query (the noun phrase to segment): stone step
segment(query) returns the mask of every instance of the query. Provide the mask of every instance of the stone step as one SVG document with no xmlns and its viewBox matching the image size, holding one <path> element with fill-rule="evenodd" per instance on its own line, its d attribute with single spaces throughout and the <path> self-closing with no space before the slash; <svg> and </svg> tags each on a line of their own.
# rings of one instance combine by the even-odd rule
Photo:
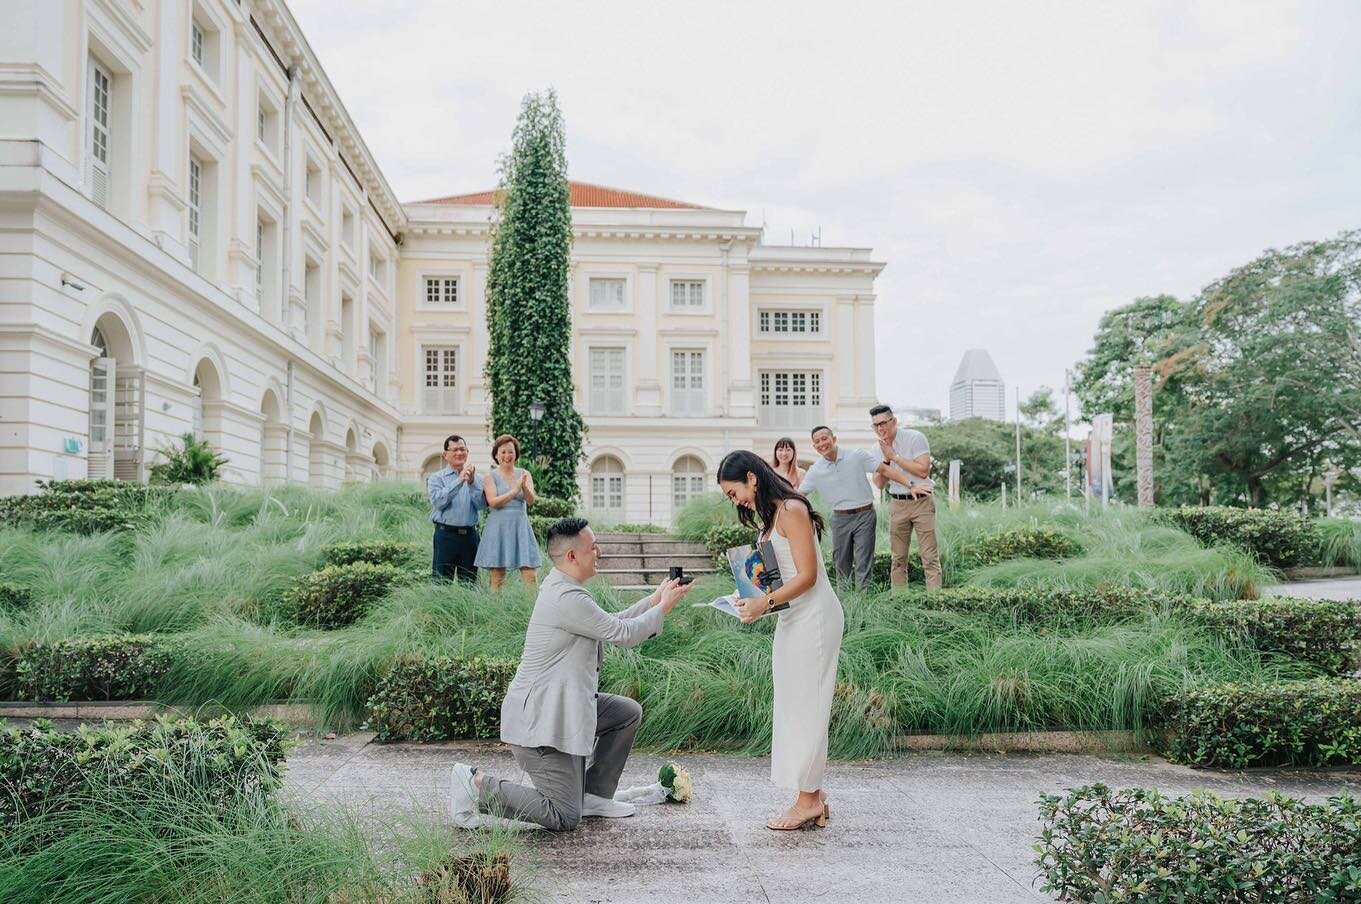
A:
<svg viewBox="0 0 1361 904">
<path fill-rule="evenodd" d="M 621 568 L 614 569 L 608 568 L 599 568 L 596 573 L 617 588 L 622 587 L 655 587 L 668 578 L 668 572 L 667 568 L 655 569 Z M 693 573 L 695 577 L 702 577 L 716 572 L 716 568 L 703 572 L 697 570 Z"/>
<path fill-rule="evenodd" d="M 599 568 L 621 569 L 664 570 L 672 566 L 681 566 L 687 573 L 713 570 L 716 566 L 709 555 L 654 555 L 611 554 L 602 556 L 599 561 Z"/>
<path fill-rule="evenodd" d="M 707 555 L 707 549 L 704 544 L 671 539 L 644 542 L 634 541 L 598 540 L 603 555 L 623 554 L 628 555 Z"/>
</svg>

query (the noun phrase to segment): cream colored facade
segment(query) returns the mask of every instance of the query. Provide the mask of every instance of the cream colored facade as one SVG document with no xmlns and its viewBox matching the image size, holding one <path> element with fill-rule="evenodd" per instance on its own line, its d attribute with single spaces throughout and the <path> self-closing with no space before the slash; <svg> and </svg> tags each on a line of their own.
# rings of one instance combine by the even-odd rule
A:
<svg viewBox="0 0 1361 904">
<path fill-rule="evenodd" d="M 743 211 L 648 206 L 648 197 L 605 190 L 630 207 L 573 207 L 574 242 L 570 287 L 575 404 L 589 429 L 578 481 L 586 508 L 603 521 L 670 523 L 675 507 L 696 492 L 713 488 L 716 465 L 730 449 L 751 448 L 768 455 L 780 436 L 793 436 L 805 461 L 812 456 L 810 429 L 825 422 L 851 445 L 873 445 L 867 410 L 877 401 L 874 379 L 874 280 L 883 265 L 872 260 L 868 249 L 784 247 L 759 244 L 760 230 L 746 226 Z M 463 433 L 485 465 L 488 398 L 483 380 L 487 343 L 485 293 L 490 205 L 455 203 L 409 204 L 397 286 L 404 469 L 433 470 L 445 435 Z M 452 279 L 454 301 L 444 300 Z"/>
<path fill-rule="evenodd" d="M 281 0 L 10 0 L 0 42 L 0 494 L 31 491 L 37 479 L 107 476 L 143 480 L 156 450 L 186 431 L 202 435 L 229 458 L 225 478 L 240 483 L 295 481 L 327 486 L 381 476 L 417 477 L 432 467 L 445 434 L 466 434 L 479 463 L 487 459 L 485 280 L 490 207 L 483 203 L 399 204 Z M 715 466 L 726 451 L 747 446 L 767 454 L 779 436 L 792 435 L 809 458 L 808 428 L 828 422 L 851 444 L 872 445 L 866 409 L 875 402 L 873 320 L 877 264 L 866 249 L 764 246 L 742 212 L 707 209 L 618 192 L 624 204 L 575 206 L 572 280 L 574 400 L 590 428 L 579 478 L 585 505 L 604 520 L 667 522 L 683 498 L 712 486 Z"/>
<path fill-rule="evenodd" d="M 393 343 L 396 242 L 405 217 L 284 5 L 273 0 L 7 0 L 0 54 L 0 493 L 32 491 L 36 479 L 95 476 L 143 479 L 158 447 L 195 430 L 230 458 L 225 477 L 236 482 L 300 480 L 328 486 L 390 472 L 399 434 Z"/>
</svg>

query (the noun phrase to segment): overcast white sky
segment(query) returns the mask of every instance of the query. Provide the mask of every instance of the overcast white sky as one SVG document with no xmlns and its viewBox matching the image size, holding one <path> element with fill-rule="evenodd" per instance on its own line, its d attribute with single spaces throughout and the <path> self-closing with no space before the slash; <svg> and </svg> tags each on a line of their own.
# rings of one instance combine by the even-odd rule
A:
<svg viewBox="0 0 1361 904">
<path fill-rule="evenodd" d="M 1176 2 L 937 2 L 565 2 L 406 0 L 345 5 L 329 0 L 289 0 L 298 21 L 400 200 L 490 189 L 524 93 L 554 86 L 567 122 L 569 168 L 573 178 L 748 212 L 748 225 L 768 225 L 767 242 L 806 244 L 819 227 L 824 245 L 869 246 L 888 266 L 877 283 L 878 393 L 888 401 L 946 408 L 949 382 L 965 348 L 988 348 L 1007 381 L 1027 394 L 1042 383 L 1061 388 L 1064 369 L 1085 355 L 1101 313 L 1140 296 L 1166 292 L 1185 297 L 1262 250 L 1361 226 L 1361 7 L 1357 0 Z"/>
</svg>

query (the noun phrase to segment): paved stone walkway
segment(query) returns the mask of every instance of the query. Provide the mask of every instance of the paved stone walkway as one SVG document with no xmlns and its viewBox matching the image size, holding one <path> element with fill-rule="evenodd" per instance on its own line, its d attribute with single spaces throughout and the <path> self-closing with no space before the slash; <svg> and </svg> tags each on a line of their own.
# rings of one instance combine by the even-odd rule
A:
<svg viewBox="0 0 1361 904">
<path fill-rule="evenodd" d="M 1155 786 L 1174 795 L 1204 787 L 1226 795 L 1255 796 L 1271 790 L 1318 799 L 1344 790 L 1361 796 L 1361 772 L 1201 771 L 1174 766 L 1155 758 L 1122 760 L 1087 756 L 967 755 L 921 753 L 887 760 L 829 766 L 828 783 L 833 815 L 828 829 L 788 833 L 769 832 L 762 823 L 787 805 L 788 797 L 768 782 L 769 760 L 707 755 L 677 757 L 694 775 L 697 799 L 690 804 L 641 808 L 635 817 L 616 820 L 589 819 L 574 833 L 555 835 L 531 828 L 523 837 L 535 863 L 531 883 L 542 900 L 580 904 L 803 902 L 961 902 L 993 904 L 1050 900 L 1037 890 L 1031 845 L 1038 828 L 1037 795 L 1100 781 L 1115 786 Z M 524 781 L 505 749 L 495 744 L 376 745 L 357 733 L 331 741 L 311 741 L 290 755 L 286 790 L 291 798 L 390 812 L 397 807 L 443 814 L 447 805 L 449 768 L 460 759 Z M 624 776 L 625 786 L 653 780 L 660 758 L 635 754 Z"/>
<path fill-rule="evenodd" d="M 1349 578 L 1315 580 L 1286 583 L 1266 588 L 1265 592 L 1272 595 L 1314 599 L 1339 600 L 1361 600 L 1361 577 L 1347 577 Z"/>
</svg>

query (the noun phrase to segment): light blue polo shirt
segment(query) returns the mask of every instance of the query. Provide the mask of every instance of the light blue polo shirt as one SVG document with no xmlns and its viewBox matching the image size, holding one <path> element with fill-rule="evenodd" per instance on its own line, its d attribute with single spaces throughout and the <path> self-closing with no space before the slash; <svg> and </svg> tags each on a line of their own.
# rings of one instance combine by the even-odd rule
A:
<svg viewBox="0 0 1361 904">
<path fill-rule="evenodd" d="M 848 449 L 838 446 L 836 460 L 832 462 L 820 454 L 808 469 L 799 488 L 800 493 L 817 492 L 834 511 L 861 507 L 874 502 L 874 489 L 865 476 L 875 472 L 881 463 L 879 456 L 864 449 Z"/>
</svg>

